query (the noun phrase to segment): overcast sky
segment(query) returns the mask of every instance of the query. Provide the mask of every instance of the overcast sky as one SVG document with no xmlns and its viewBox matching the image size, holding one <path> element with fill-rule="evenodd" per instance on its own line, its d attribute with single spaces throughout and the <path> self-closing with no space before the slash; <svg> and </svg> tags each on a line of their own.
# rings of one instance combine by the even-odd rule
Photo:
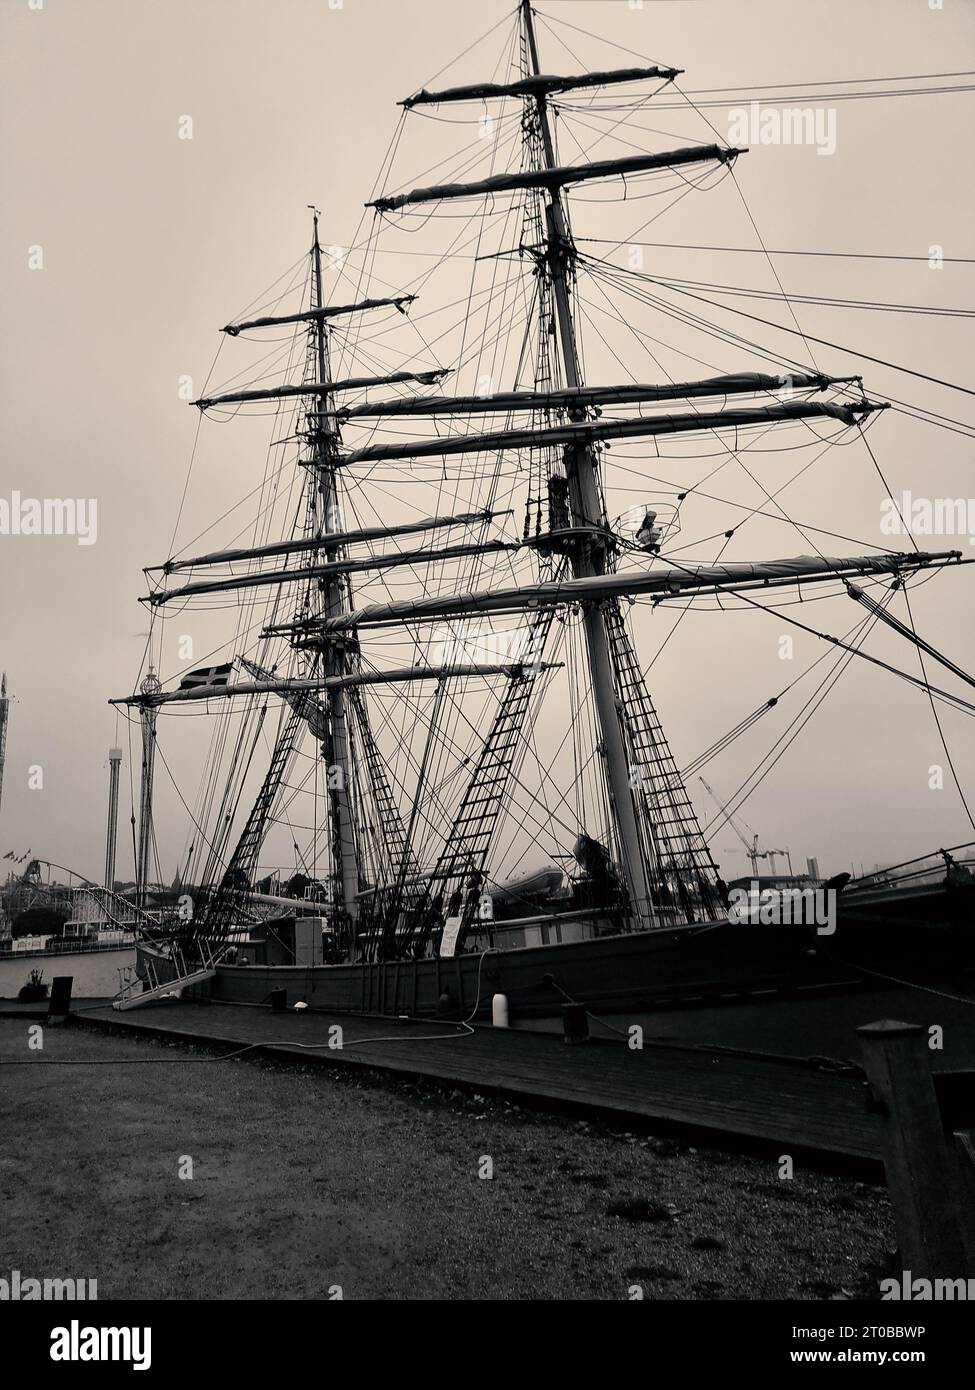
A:
<svg viewBox="0 0 975 1390">
<path fill-rule="evenodd" d="M 13 696 L 0 822 L 0 853 L 26 851 L 98 878 L 103 861 L 108 748 L 120 735 L 107 699 L 130 691 L 145 647 L 144 567 L 168 556 L 198 418 L 178 396 L 180 377 L 205 378 L 216 346 L 216 330 L 308 248 L 307 203 L 323 207 L 327 243 L 349 244 L 400 114 L 394 103 L 421 87 L 511 7 L 499 0 L 245 0 L 0 0 L 4 68 L 1 98 L 3 175 L 2 497 L 97 498 L 97 542 L 84 547 L 72 536 L 0 536 L 0 660 Z M 755 146 L 738 167 L 739 183 L 766 246 L 787 248 L 975 257 L 970 182 L 974 92 L 836 103 L 836 154 Z M 828 80 L 848 92 L 852 78 L 957 72 L 975 64 L 975 3 L 953 0 L 772 0 L 541 0 L 539 11 L 684 70 L 688 90 L 747 85 L 787 94 L 791 83 Z M 929 767 L 945 760 L 925 696 L 865 666 L 850 673 L 744 812 L 762 838 L 820 858 L 823 870 L 906 857 L 974 837 L 953 788 L 929 790 Z M 774 646 L 781 632 L 715 616 L 687 620 L 654 670 L 654 690 L 681 764 L 787 681 Z M 970 386 L 970 324 L 963 320 L 798 304 L 795 313 L 807 333 Z M 772 257 L 781 282 L 793 293 L 973 309 L 975 264 L 932 269 L 923 262 Z M 959 498 L 975 498 L 970 440 L 889 412 L 869 435 L 894 494 Z M 789 497 L 798 513 L 845 536 L 878 538 L 880 481 L 859 445 Z M 959 569 L 916 591 L 917 626 L 964 668 L 975 669 L 974 570 Z M 688 200 L 646 232 L 646 239 L 755 247 L 756 234 L 730 184 L 701 201 Z M 213 428 L 198 462 L 202 481 L 188 497 L 180 530 L 184 543 L 245 490 L 246 456 Z M 892 396 L 959 420 L 975 421 L 970 397 L 837 351 L 815 349 L 824 371 L 863 371 L 875 399 Z M 774 289 L 762 257 L 662 250 L 646 252 L 661 274 Z M 957 770 L 975 809 L 975 749 L 970 720 L 949 711 L 941 716 Z M 413 124 L 399 182 L 445 155 L 445 126 Z M 581 61 L 604 67 L 636 60 L 563 27 L 560 34 Z M 160 805 L 158 836 L 171 872 L 185 839 L 173 796 Z M 797 553 L 800 543 L 757 531 L 728 558 Z M 760 743 L 707 774 L 729 793 L 761 751 Z M 836 633 L 854 622 L 848 599 L 817 610 L 814 623 Z M 884 633 L 871 651 L 915 671 L 912 648 Z M 747 866 L 728 827 L 714 844 L 729 877 Z M 575 71 L 570 53 L 541 30 L 544 69 Z M 126 764 L 117 874 L 131 877 Z M 447 74 L 452 82 L 489 76 L 475 54 Z M 705 139 L 703 128 L 668 110 L 665 131 Z M 920 548 L 975 550 L 964 537 L 919 537 Z M 768 302 L 729 301 L 786 324 L 787 312 Z M 656 615 L 642 633 L 648 655 L 665 631 Z M 797 666 L 818 654 L 814 638 L 797 638 Z M 965 695 L 967 688 L 933 665 L 931 679 Z M 405 262 L 382 269 L 399 284 L 416 271 Z M 727 111 L 708 109 L 708 116 L 726 138 Z M 31 790 L 28 769 L 40 766 L 44 785 Z M 193 139 L 178 138 L 189 115 Z"/>
</svg>

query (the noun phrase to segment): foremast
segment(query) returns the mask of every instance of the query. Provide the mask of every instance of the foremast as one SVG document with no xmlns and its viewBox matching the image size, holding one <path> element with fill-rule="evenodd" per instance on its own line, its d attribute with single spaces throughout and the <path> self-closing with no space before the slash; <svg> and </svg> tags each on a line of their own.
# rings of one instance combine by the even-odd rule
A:
<svg viewBox="0 0 975 1390">
<path fill-rule="evenodd" d="M 321 562 L 304 571 L 292 569 L 285 578 L 304 584 L 294 623 L 312 620 L 321 625 L 322 637 L 312 644 L 294 641 L 306 669 L 303 677 L 282 679 L 255 662 L 242 657 L 241 663 L 257 680 L 224 684 L 221 690 L 247 694 L 280 693 L 287 704 L 270 763 L 237 842 L 205 911 L 184 936 L 207 939 L 212 951 L 229 941 L 246 918 L 252 879 L 276 801 L 305 724 L 320 744 L 329 812 L 333 928 L 350 959 L 357 955 L 358 898 L 363 878 L 355 800 L 352 716 L 356 718 L 375 796 L 377 792 L 369 755 L 374 751 L 365 705 L 354 686 L 373 677 L 361 672 L 351 596 L 350 571 L 360 567 L 347 559 L 347 543 L 372 538 L 370 530 L 344 530 L 338 478 L 341 441 L 334 397 L 340 392 L 407 381 L 436 385 L 444 371 L 402 372 L 383 376 L 336 381 L 331 377 L 327 320 L 391 305 L 403 312 L 416 296 L 405 295 L 334 306 L 325 305 L 318 209 L 313 209 L 309 308 L 298 313 L 227 325 L 223 331 L 234 338 L 247 328 L 308 324 L 308 341 L 304 377 L 300 384 L 225 393 L 193 402 L 202 411 L 214 405 L 302 398 L 305 428 L 297 430 L 311 456 L 301 461 L 308 473 L 304 535 L 298 540 L 176 561 L 161 566 L 164 572 L 202 564 L 305 552 Z M 218 691 L 206 684 L 165 694 L 157 690 L 137 696 L 143 715 L 155 718 L 156 705 L 189 695 L 212 699 Z M 429 528 L 469 522 L 473 517 L 431 518 Z M 187 587 L 205 592 L 235 587 L 227 581 Z M 421 525 L 377 529 L 376 535 L 426 529 Z M 393 672 L 391 679 L 413 679 L 427 672 Z M 384 829 L 389 830 L 390 815 L 383 814 Z"/>
</svg>

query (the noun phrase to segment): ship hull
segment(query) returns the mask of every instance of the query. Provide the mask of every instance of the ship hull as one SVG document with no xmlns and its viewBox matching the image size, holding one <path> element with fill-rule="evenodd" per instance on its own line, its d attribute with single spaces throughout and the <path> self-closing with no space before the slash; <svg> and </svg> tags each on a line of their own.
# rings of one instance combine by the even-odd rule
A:
<svg viewBox="0 0 975 1390">
<path fill-rule="evenodd" d="M 973 961 L 973 931 L 955 921 L 953 911 L 920 927 L 916 922 L 840 921 L 835 935 L 820 934 L 815 927 L 744 925 L 728 921 L 483 952 L 466 952 L 447 958 L 327 965 L 219 964 L 212 978 L 185 991 L 188 998 L 268 1007 L 272 990 L 283 990 L 287 1006 L 300 1002 L 322 1012 L 421 1017 L 488 1017 L 494 993 L 506 995 L 512 1024 L 560 1016 L 567 1002 L 584 1003 L 594 1014 L 618 1015 L 680 999 L 844 983 L 863 978 L 863 971 L 922 979 L 949 973 Z M 161 962 L 154 961 L 157 978 Z"/>
</svg>

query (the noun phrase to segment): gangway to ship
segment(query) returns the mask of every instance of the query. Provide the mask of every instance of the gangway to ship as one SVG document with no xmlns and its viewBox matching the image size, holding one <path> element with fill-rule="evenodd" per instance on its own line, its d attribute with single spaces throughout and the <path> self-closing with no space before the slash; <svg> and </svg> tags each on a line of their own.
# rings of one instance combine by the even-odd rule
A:
<svg viewBox="0 0 975 1390">
<path fill-rule="evenodd" d="M 198 944 L 201 954 L 200 964 L 188 965 L 180 948 L 174 944 L 170 947 L 169 960 L 177 972 L 173 977 L 161 981 L 155 964 L 150 957 L 144 957 L 145 978 L 135 975 L 123 983 L 113 1002 L 113 1010 L 124 1011 L 166 999 L 179 1000 L 185 988 L 214 977 L 217 963 L 225 947 L 212 952 L 203 939 Z"/>
</svg>

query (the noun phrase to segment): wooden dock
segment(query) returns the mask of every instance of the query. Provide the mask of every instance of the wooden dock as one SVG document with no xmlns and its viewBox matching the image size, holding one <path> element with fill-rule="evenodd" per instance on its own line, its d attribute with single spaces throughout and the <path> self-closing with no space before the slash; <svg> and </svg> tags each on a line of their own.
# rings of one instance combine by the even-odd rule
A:
<svg viewBox="0 0 975 1390">
<path fill-rule="evenodd" d="M 419 1079 L 503 1097 L 521 1105 L 548 1107 L 715 1142 L 754 1145 L 780 1153 L 874 1165 L 879 1163 L 879 1131 L 876 1116 L 866 1108 L 863 1079 L 808 1060 L 682 1041 L 647 1041 L 639 1051 L 620 1041 L 568 1045 L 558 1036 L 478 1026 L 472 1032 L 450 1023 L 403 1023 L 384 1018 L 272 1011 L 248 1006 L 172 1002 L 122 1014 L 105 1007 L 74 1016 L 74 1024 L 234 1052 L 248 1048 L 267 1056 L 330 1066 L 377 1069 L 396 1077 Z M 341 1027 L 343 1047 L 329 1048 L 330 1028 Z"/>
</svg>

